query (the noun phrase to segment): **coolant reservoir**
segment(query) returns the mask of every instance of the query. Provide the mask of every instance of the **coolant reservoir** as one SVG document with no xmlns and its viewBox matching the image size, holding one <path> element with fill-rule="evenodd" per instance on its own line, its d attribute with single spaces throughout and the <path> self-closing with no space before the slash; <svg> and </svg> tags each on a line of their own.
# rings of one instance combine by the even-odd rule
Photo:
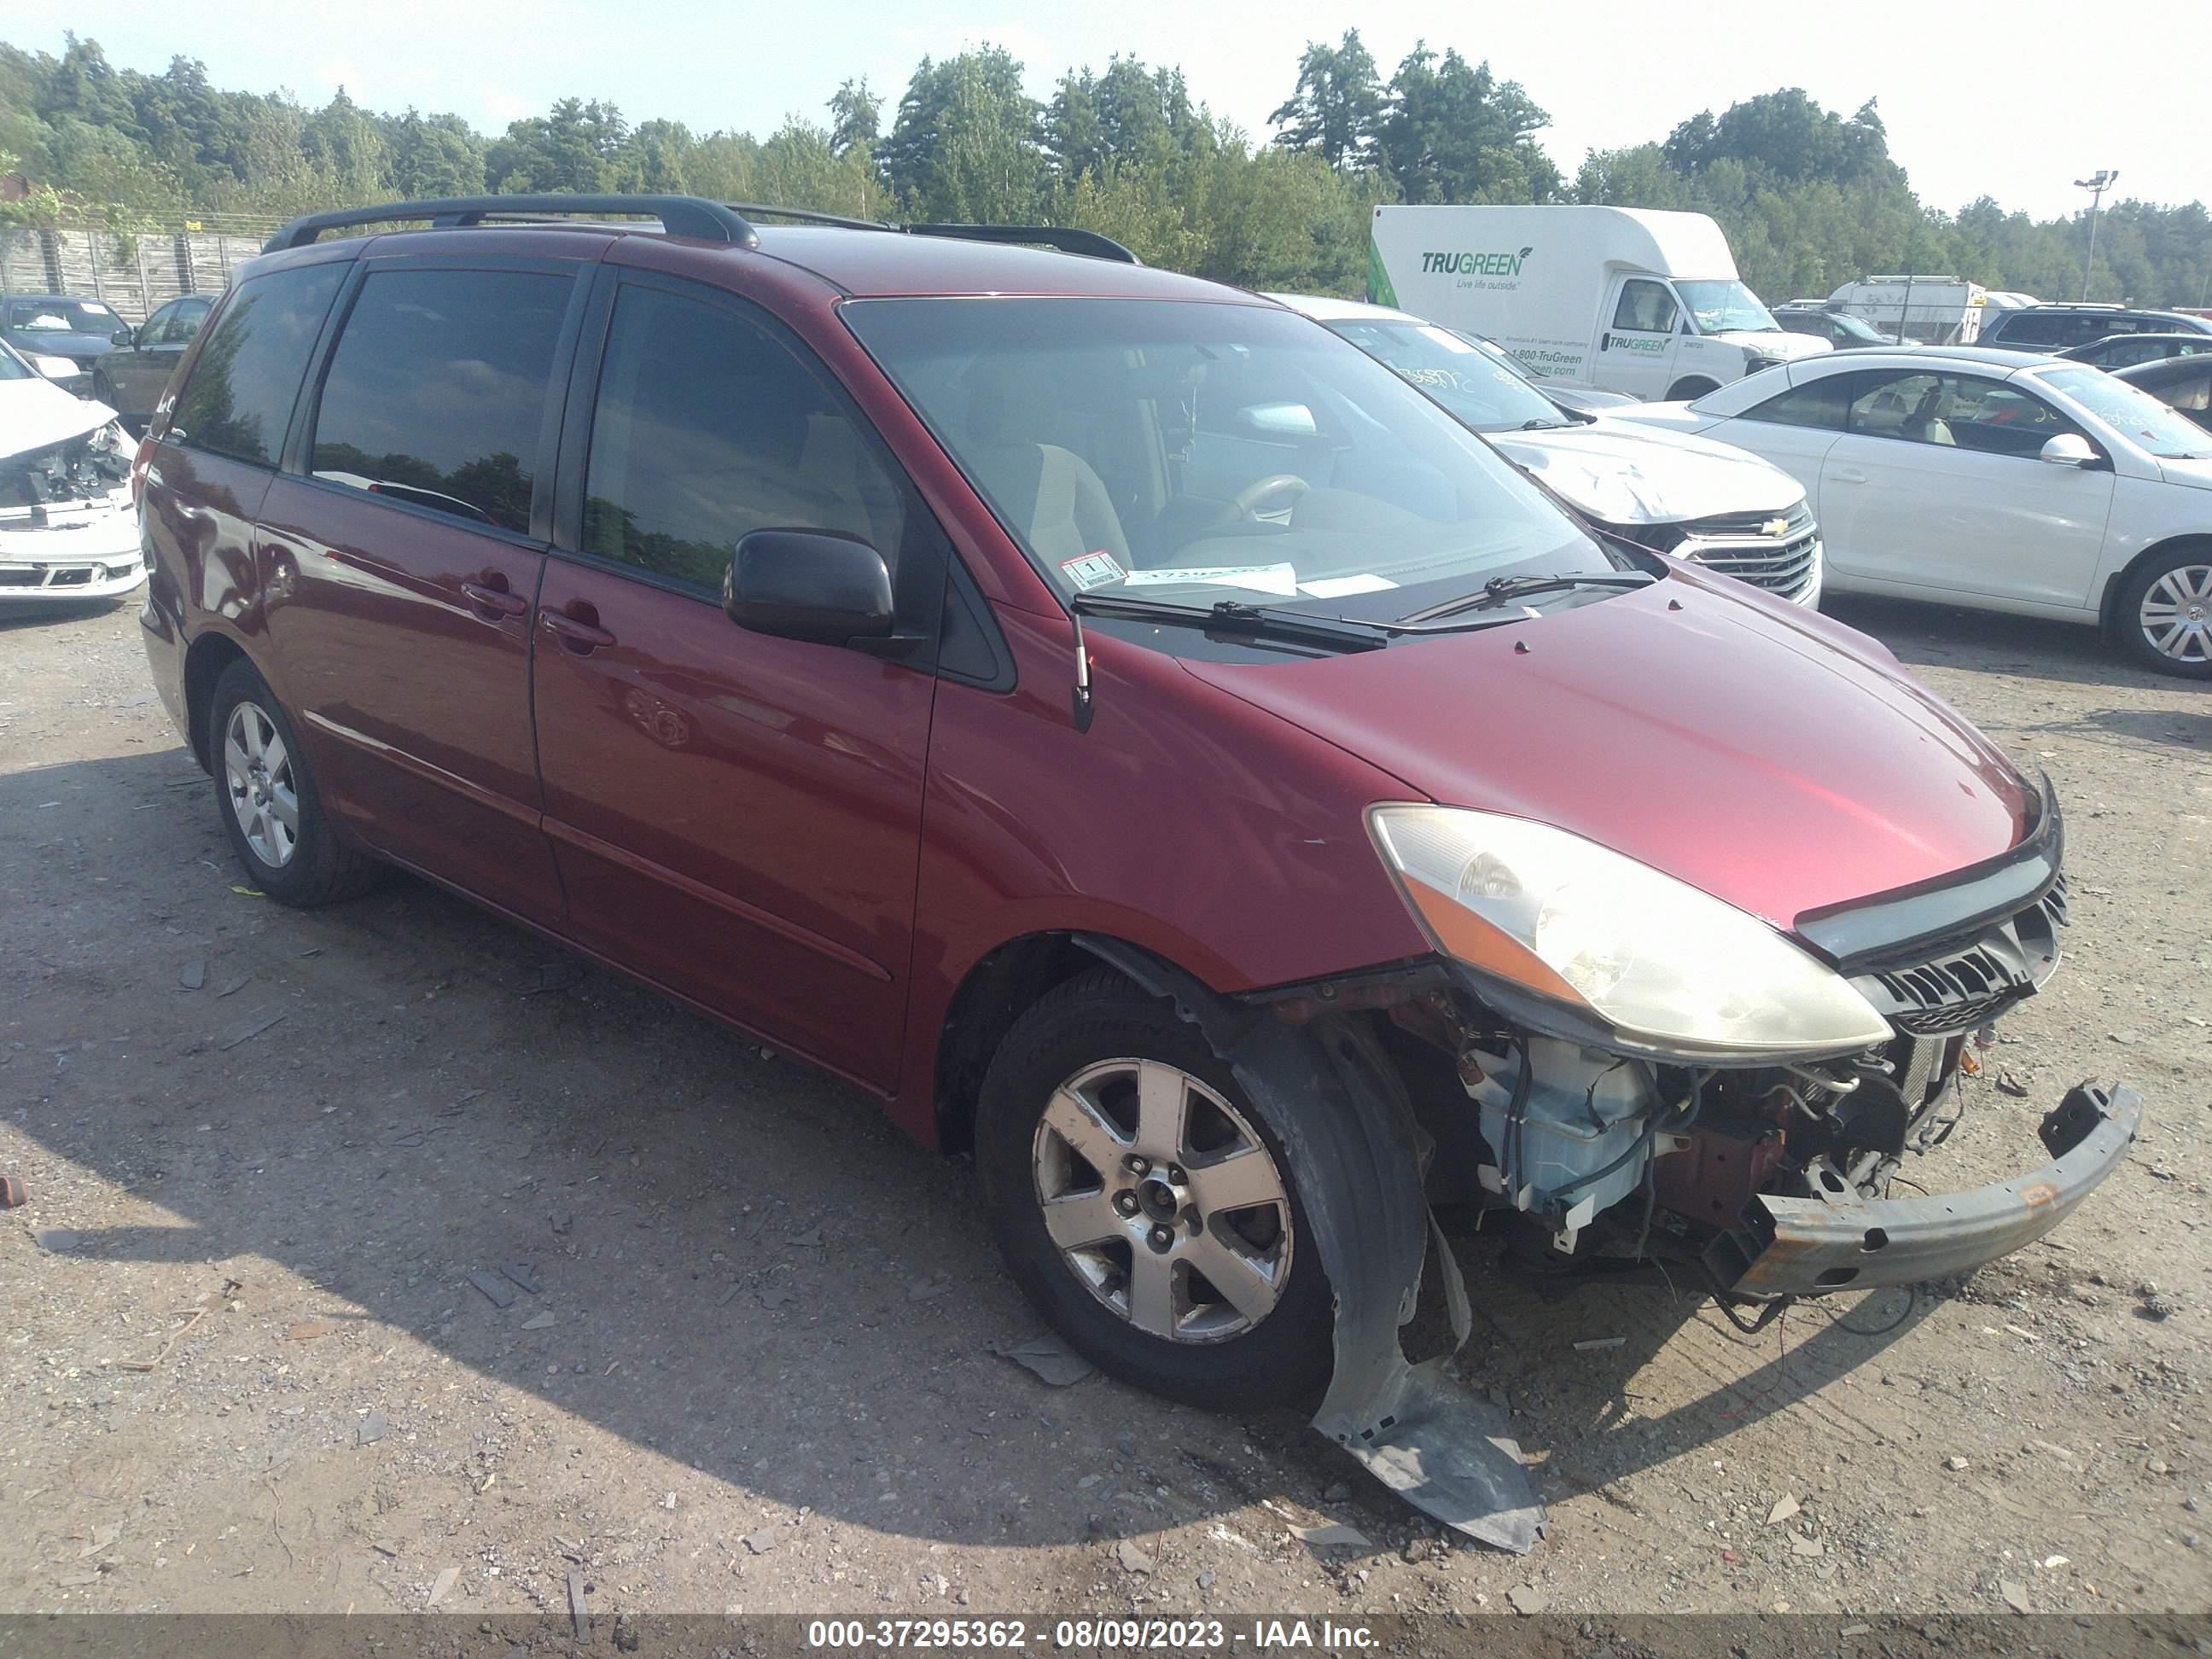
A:
<svg viewBox="0 0 2212 1659">
<path fill-rule="evenodd" d="M 1645 1114 L 1656 1106 L 1639 1067 L 1618 1055 L 1555 1039 L 1532 1036 L 1526 1043 L 1534 1073 L 1517 1127 L 1509 1120 L 1522 1060 L 1520 1049 L 1499 1055 L 1477 1051 L 1484 1077 L 1468 1090 L 1480 1107 L 1482 1133 L 1498 1164 L 1479 1170 L 1486 1188 L 1510 1194 L 1515 1207 L 1527 1212 L 1556 1198 L 1565 1212 L 1556 1246 L 1571 1252 L 1577 1233 L 1595 1215 L 1638 1188 L 1649 1156 L 1628 1156 L 1642 1133 Z M 1618 1160 L 1620 1165 L 1593 1182 L 1589 1177 Z"/>
</svg>

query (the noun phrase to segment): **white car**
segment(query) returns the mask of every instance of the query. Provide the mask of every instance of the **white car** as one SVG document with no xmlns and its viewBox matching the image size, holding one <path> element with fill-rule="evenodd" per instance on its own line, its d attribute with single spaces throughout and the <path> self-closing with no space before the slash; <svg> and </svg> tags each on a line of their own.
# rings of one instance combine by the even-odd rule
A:
<svg viewBox="0 0 2212 1659">
<path fill-rule="evenodd" d="M 1792 473 L 1811 494 L 1824 531 L 1831 590 L 1880 593 L 2099 624 L 2148 667 L 2194 678 L 2212 678 L 2212 435 L 2154 398 L 2099 368 L 2033 354 L 1940 345 L 1902 352 L 1865 350 L 1793 362 L 1729 385 L 1687 404 L 1651 404 L 1620 412 L 1620 420 L 1718 439 L 1757 453 Z"/>
<path fill-rule="evenodd" d="M 27 605 L 121 597 L 140 586 L 147 573 L 128 480 L 133 450 L 112 408 L 74 395 L 46 380 L 15 349 L 0 342 L 0 611 Z"/>
<path fill-rule="evenodd" d="M 1617 422 L 1613 409 L 1595 416 L 1565 406 L 1481 341 L 1392 308 L 1323 297 L 1276 294 L 1268 296 L 1318 321 L 1418 386 L 1515 464 L 1576 508 L 1627 539 L 1737 578 L 1808 608 L 1818 607 L 1824 575 L 1820 538 L 1803 487 L 1787 473 L 1740 449 L 1697 438 Z"/>
</svg>

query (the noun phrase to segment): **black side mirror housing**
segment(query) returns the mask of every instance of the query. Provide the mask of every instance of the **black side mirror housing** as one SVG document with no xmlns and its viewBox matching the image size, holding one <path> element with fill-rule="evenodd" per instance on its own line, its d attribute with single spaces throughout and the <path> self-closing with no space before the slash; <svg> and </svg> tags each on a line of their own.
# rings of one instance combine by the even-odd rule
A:
<svg viewBox="0 0 2212 1659">
<path fill-rule="evenodd" d="M 895 622 L 890 574 L 883 556 L 865 540 L 831 532 L 799 529 L 766 529 L 751 532 L 739 540 L 724 580 L 723 609 L 732 621 L 752 632 L 836 646 L 890 638 Z"/>
<path fill-rule="evenodd" d="M 137 339 L 137 331 L 128 325 L 117 330 L 111 337 L 111 345 L 124 349 L 130 349 L 135 346 Z"/>
</svg>

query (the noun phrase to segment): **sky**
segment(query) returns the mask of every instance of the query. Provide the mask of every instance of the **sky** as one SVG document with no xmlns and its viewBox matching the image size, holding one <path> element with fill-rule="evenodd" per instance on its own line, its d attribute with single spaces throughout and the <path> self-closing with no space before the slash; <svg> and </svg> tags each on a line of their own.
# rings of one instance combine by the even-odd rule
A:
<svg viewBox="0 0 2212 1659">
<path fill-rule="evenodd" d="M 658 117 L 764 135 L 792 113 L 820 122 L 825 100 L 844 78 L 866 76 L 892 110 L 917 60 L 988 41 L 1012 51 L 1040 98 L 1069 67 L 1102 67 L 1115 51 L 1183 68 L 1194 96 L 1257 135 L 1292 88 L 1304 46 L 1357 27 L 1386 75 L 1419 39 L 1490 63 L 1500 78 L 1519 80 L 1553 120 L 1541 141 L 1570 176 L 1588 151 L 1657 140 L 1688 115 L 1792 84 L 1846 116 L 1876 97 L 1893 149 L 1924 203 L 1952 211 L 1983 193 L 2042 218 L 2075 212 L 2088 198 L 2071 182 L 2105 167 L 2118 171 L 2116 195 L 2169 204 L 2212 198 L 2212 155 L 2201 140 L 2202 61 L 2212 42 L 2212 7 L 2024 1 L 1850 14 L 1833 7 L 1558 0 L 1550 4 L 1437 6 L 1432 0 L 1133 1 L 1073 9 L 1019 0 L 840 0 L 836 5 L 719 6 L 654 0 L 388 0 L 346 10 L 343 28 L 325 5 L 252 0 L 188 8 L 75 0 L 35 23 L 0 22 L 0 40 L 58 54 L 65 26 L 100 43 L 112 63 L 156 73 L 177 53 L 202 58 L 215 84 L 324 103 L 340 84 L 364 107 L 456 112 L 489 133 L 568 94 L 612 100 L 632 122 Z"/>
</svg>

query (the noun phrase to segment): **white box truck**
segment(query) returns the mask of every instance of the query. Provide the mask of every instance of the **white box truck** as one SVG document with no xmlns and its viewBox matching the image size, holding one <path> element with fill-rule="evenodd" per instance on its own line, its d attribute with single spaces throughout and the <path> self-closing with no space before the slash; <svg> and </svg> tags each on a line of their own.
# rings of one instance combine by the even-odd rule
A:
<svg viewBox="0 0 2212 1659">
<path fill-rule="evenodd" d="M 1870 276 L 1838 287 L 1824 303 L 1866 321 L 1873 327 L 1918 343 L 1947 345 L 1972 343 L 1977 339 L 1994 296 L 1981 285 L 1954 275 L 1901 275 Z"/>
<path fill-rule="evenodd" d="M 1444 325 L 1492 337 L 1547 379 L 1578 381 L 1646 399 L 1689 399 L 1761 368 L 1831 349 L 1826 339 L 1784 331 L 1741 280 L 1720 227 L 1703 214 L 1596 206 L 1383 206 L 1373 210 L 1368 298 Z"/>
</svg>

